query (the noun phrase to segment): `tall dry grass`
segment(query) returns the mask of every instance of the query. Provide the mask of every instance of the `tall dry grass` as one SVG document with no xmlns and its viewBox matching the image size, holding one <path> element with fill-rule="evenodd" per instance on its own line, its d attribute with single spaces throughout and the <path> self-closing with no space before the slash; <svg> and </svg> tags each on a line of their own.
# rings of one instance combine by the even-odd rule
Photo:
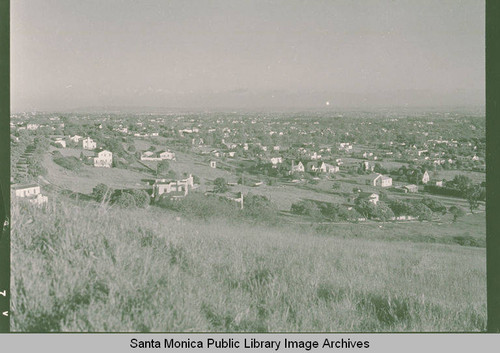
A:
<svg viewBox="0 0 500 353">
<path fill-rule="evenodd" d="M 63 331 L 250 331 L 254 332 L 313 331 L 484 331 L 486 323 L 485 249 L 450 245 L 319 236 L 315 233 L 229 223 L 219 219 L 207 222 L 183 219 L 162 209 L 126 210 L 95 203 L 80 204 L 61 199 L 45 210 L 14 203 L 12 209 L 12 330 L 32 332 Z"/>
</svg>

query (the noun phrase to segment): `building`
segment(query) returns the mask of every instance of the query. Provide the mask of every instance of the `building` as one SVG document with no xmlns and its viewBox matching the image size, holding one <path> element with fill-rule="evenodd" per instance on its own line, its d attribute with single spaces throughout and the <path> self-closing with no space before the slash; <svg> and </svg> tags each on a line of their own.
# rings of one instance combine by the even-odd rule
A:
<svg viewBox="0 0 500 353">
<path fill-rule="evenodd" d="M 427 184 L 429 182 L 430 178 L 428 171 L 426 170 L 423 175 L 422 178 L 422 182 L 423 184 Z"/>
<path fill-rule="evenodd" d="M 160 151 L 158 154 L 159 158 L 163 160 L 176 160 L 176 158 L 175 153 L 168 150 L 166 151 Z"/>
<path fill-rule="evenodd" d="M 379 202 L 379 195 L 376 193 L 360 192 L 357 198 L 358 202 L 360 200 L 367 200 L 375 205 Z"/>
<path fill-rule="evenodd" d="M 299 161 L 296 165 L 294 160 L 293 162 L 292 160 L 292 164 L 290 173 L 292 174 L 296 172 L 304 172 L 305 170 L 305 169 L 304 165 Z"/>
<path fill-rule="evenodd" d="M 61 147 L 66 148 L 66 141 L 61 138 L 55 138 L 57 139 L 53 142 L 60 145 Z"/>
<path fill-rule="evenodd" d="M 362 163 L 361 161 L 361 169 L 364 171 L 371 171 L 373 172 L 375 167 L 374 165 L 367 161 L 363 161 Z"/>
<path fill-rule="evenodd" d="M 97 157 L 94 157 L 94 167 L 100 167 L 111 168 L 113 159 L 112 152 L 105 150 L 103 150 L 97 154 Z"/>
<path fill-rule="evenodd" d="M 192 175 L 189 175 L 189 177 L 185 179 L 175 181 L 171 180 L 163 179 L 156 179 L 153 187 L 152 197 L 158 197 L 164 194 L 169 194 L 172 198 L 176 198 L 183 197 L 188 195 L 189 188 L 193 188 L 194 184 Z"/>
<path fill-rule="evenodd" d="M 322 169 L 324 168 L 326 173 L 331 174 L 339 172 L 339 167 L 337 166 L 325 163 L 324 162 L 320 168 Z"/>
<path fill-rule="evenodd" d="M 94 141 L 89 137 L 88 137 L 84 139 L 83 138 L 82 143 L 83 149 L 92 150 L 96 149 L 97 145 L 95 141 Z"/>
<path fill-rule="evenodd" d="M 215 169 L 217 166 L 217 164 L 215 160 L 210 160 L 209 163 L 210 167 Z"/>
<path fill-rule="evenodd" d="M 20 185 L 16 185 L 12 186 L 12 190 L 15 192 L 15 196 L 18 197 L 31 197 L 41 193 L 40 187 L 38 184 L 32 183 L 33 184 Z"/>
<path fill-rule="evenodd" d="M 385 176 L 381 174 L 377 174 L 377 175 L 372 176 L 366 181 L 367 185 L 378 186 L 384 187 L 388 187 L 392 186 L 392 178 L 390 177 Z"/>
<path fill-rule="evenodd" d="M 408 184 L 410 185 L 405 185 L 403 188 L 409 193 L 414 193 L 418 192 L 418 186 L 414 184 Z"/>
<path fill-rule="evenodd" d="M 68 138 L 75 143 L 77 143 L 84 137 L 77 135 L 75 135 L 73 136 Z"/>
<path fill-rule="evenodd" d="M 31 183 L 33 184 L 20 185 L 16 185 L 12 186 L 12 190 L 13 190 L 16 197 L 21 198 L 28 199 L 30 203 L 36 205 L 40 206 L 48 203 L 48 197 L 41 194 L 41 190 L 39 184 Z"/>
</svg>

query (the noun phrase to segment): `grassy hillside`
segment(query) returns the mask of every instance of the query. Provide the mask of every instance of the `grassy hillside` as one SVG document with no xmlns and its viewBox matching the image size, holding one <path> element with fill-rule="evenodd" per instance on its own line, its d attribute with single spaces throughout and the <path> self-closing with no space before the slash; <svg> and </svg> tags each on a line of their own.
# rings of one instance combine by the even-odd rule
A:
<svg viewBox="0 0 500 353">
<path fill-rule="evenodd" d="M 13 203 L 12 215 L 12 331 L 23 331 L 279 331 L 483 331 L 486 325 L 486 292 L 485 249 L 454 244 L 438 244 L 363 238 L 344 238 L 331 233 L 319 235 L 316 229 L 296 231 L 292 229 L 258 227 L 221 220 L 206 222 L 185 219 L 162 209 L 132 210 L 105 207 L 95 203 L 78 204 L 61 199 L 45 211 Z"/>
</svg>

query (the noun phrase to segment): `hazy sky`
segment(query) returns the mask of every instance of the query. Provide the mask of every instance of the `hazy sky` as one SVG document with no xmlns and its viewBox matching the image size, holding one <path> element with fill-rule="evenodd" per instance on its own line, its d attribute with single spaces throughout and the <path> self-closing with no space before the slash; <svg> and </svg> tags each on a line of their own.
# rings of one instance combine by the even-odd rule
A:
<svg viewBox="0 0 500 353">
<path fill-rule="evenodd" d="M 484 29 L 485 23 L 484 0 L 341 1 L 333 0 L 284 1 L 138 0 L 13 0 L 11 4 L 11 93 L 12 110 L 61 110 L 81 107 L 114 106 L 261 108 L 270 107 L 324 108 L 328 100 L 330 108 L 407 105 L 412 106 L 483 105 L 485 80 Z"/>
</svg>

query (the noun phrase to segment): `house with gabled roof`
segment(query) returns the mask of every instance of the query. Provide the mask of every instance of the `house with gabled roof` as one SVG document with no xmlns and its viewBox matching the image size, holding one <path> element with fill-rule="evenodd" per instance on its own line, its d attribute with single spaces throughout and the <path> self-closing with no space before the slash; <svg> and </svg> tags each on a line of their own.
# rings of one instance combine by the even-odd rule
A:
<svg viewBox="0 0 500 353">
<path fill-rule="evenodd" d="M 422 180 L 421 180 L 423 184 L 427 184 L 430 180 L 430 176 L 427 170 L 423 173 Z"/>
<path fill-rule="evenodd" d="M 89 137 L 86 138 L 82 140 L 82 145 L 83 149 L 92 150 L 96 149 L 97 145 L 96 142 Z"/>
<path fill-rule="evenodd" d="M 379 173 L 378 173 L 374 175 L 373 174 L 368 177 L 366 181 L 367 186 L 368 185 L 375 186 L 388 187 L 392 186 L 392 179 L 391 177 L 385 176 Z"/>
<path fill-rule="evenodd" d="M 296 172 L 304 172 L 305 170 L 305 168 L 301 161 L 300 161 L 296 164 L 294 160 L 292 160 L 292 162 L 290 174 L 292 174 Z"/>
<path fill-rule="evenodd" d="M 100 167 L 111 168 L 113 159 L 113 153 L 107 150 L 103 150 L 97 153 L 97 157 L 94 157 L 94 167 Z"/>
</svg>

